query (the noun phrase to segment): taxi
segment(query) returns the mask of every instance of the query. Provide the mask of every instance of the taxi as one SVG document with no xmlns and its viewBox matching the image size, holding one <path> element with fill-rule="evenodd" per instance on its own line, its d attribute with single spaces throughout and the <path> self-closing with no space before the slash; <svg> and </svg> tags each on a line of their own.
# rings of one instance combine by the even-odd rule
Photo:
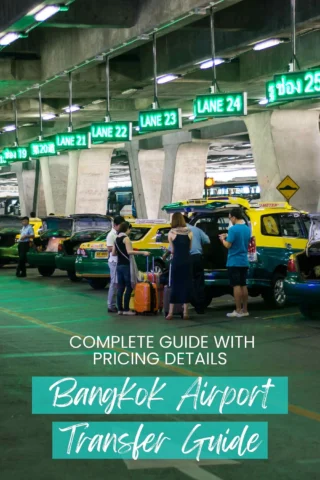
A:
<svg viewBox="0 0 320 480">
<path fill-rule="evenodd" d="M 320 305 L 319 301 L 320 295 L 320 213 L 310 215 L 310 220 L 309 239 L 305 250 L 293 255 L 289 258 L 287 270 L 288 272 L 285 282 L 285 291 L 289 302 L 297 304 L 302 314 L 308 319 L 319 319 L 320 311 Z"/>
<path fill-rule="evenodd" d="M 21 218 L 16 216 L 6 215 L 2 215 L 0 218 L 0 267 L 1 267 L 7 264 L 17 263 L 19 258 L 18 249 L 18 241 L 20 237 L 20 232 L 22 228 L 21 222 Z M 30 224 L 34 230 L 35 237 L 38 237 L 42 227 L 42 220 L 39 218 L 30 218 Z"/>
<path fill-rule="evenodd" d="M 75 256 L 74 245 L 78 246 L 81 242 L 83 238 L 93 238 L 89 234 L 93 232 L 93 237 L 97 236 L 102 231 L 107 230 L 107 226 L 111 226 L 111 218 L 97 214 L 77 214 L 68 216 L 49 216 L 43 219 L 43 229 L 41 235 L 33 243 L 33 248 L 27 253 L 27 259 L 30 266 L 38 268 L 39 273 L 43 276 L 47 277 L 52 276 L 57 267 L 70 272 L 69 278 L 74 271 Z M 96 225 L 101 224 L 100 220 L 103 220 L 103 224 L 100 229 Z M 62 258 L 58 258 L 58 267 L 56 258 L 59 253 Z M 60 246 L 67 242 L 64 248 Z M 86 232 L 88 236 L 84 236 Z"/>
<path fill-rule="evenodd" d="M 248 281 L 249 295 L 254 296 L 262 295 L 267 304 L 276 308 L 283 308 L 286 303 L 286 296 L 284 288 L 284 281 L 287 274 L 287 264 L 291 255 L 305 249 L 307 242 L 310 223 L 308 215 L 295 209 L 286 202 L 250 202 L 245 199 L 237 197 L 212 197 L 205 200 L 199 199 L 173 203 L 162 207 L 167 213 L 184 212 L 191 217 L 191 224 L 201 228 L 210 238 L 211 244 L 204 246 L 205 277 L 206 289 L 206 304 L 210 305 L 211 299 L 231 292 L 226 265 L 228 252 L 221 243 L 219 238 L 220 234 L 227 233 L 230 225 L 229 214 L 232 208 L 239 207 L 243 212 L 243 216 L 246 222 L 251 229 L 251 238 L 248 252 L 249 264 Z"/>
<path fill-rule="evenodd" d="M 109 282 L 110 274 L 108 263 L 108 252 L 106 242 L 106 235 L 102 235 L 93 242 L 83 243 L 78 249 L 75 267 L 76 267 L 76 276 L 87 279 L 91 287 L 95 289 L 104 289 Z M 166 264 L 162 259 L 164 249 L 168 248 L 168 236 L 171 226 L 166 220 L 135 220 L 132 226 L 130 237 L 133 244 L 133 248 L 137 250 L 146 250 L 151 252 L 155 259 L 155 265 L 154 269 L 156 273 L 162 273 L 165 268 Z M 136 256 L 136 260 L 139 270 L 146 271 L 146 262 L 145 257 L 140 256 Z"/>
</svg>

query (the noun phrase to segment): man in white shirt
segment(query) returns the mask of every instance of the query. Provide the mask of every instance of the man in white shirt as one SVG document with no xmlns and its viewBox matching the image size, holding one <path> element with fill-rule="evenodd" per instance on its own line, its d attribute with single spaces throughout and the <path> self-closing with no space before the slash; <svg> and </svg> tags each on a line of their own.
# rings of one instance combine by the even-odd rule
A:
<svg viewBox="0 0 320 480">
<path fill-rule="evenodd" d="M 120 225 L 126 220 L 120 216 L 116 216 L 113 221 L 113 228 L 109 233 L 107 237 L 107 246 L 109 254 L 108 263 L 110 271 L 110 281 L 108 297 L 108 312 L 113 313 L 117 313 L 116 298 L 117 290 L 116 286 L 117 280 L 117 265 L 118 257 L 112 255 L 112 251 L 117 235 Z"/>
</svg>

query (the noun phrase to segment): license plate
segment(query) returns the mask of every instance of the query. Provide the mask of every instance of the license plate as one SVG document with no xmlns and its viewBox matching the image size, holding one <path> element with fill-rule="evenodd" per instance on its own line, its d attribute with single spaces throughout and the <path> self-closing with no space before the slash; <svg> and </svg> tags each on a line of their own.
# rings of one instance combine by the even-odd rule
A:
<svg viewBox="0 0 320 480">
<path fill-rule="evenodd" d="M 108 258 L 108 252 L 96 252 L 95 254 L 95 258 L 99 258 L 104 259 Z"/>
</svg>

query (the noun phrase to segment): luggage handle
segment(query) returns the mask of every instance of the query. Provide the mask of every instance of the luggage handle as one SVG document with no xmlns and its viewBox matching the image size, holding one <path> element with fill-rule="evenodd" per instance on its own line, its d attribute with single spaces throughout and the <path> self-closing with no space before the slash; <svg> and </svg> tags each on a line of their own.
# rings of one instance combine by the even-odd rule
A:
<svg viewBox="0 0 320 480">
<path fill-rule="evenodd" d="M 152 262 L 153 278 L 153 282 L 156 283 L 155 280 L 155 260 L 153 255 L 152 257 Z M 150 273 L 149 270 L 149 256 L 146 257 L 147 264 L 146 271 L 147 274 Z"/>
</svg>

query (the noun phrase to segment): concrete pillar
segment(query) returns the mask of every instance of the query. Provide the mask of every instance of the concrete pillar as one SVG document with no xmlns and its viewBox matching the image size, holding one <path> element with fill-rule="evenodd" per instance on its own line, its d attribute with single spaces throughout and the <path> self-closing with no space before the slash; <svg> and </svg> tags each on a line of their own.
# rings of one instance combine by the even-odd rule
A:
<svg viewBox="0 0 320 480">
<path fill-rule="evenodd" d="M 66 203 L 65 214 L 67 215 L 74 214 L 76 210 L 77 185 L 78 181 L 78 170 L 80 155 L 80 151 L 69 151 L 69 166 L 68 177 L 67 190 Z"/>
<path fill-rule="evenodd" d="M 142 179 L 139 162 L 139 141 L 133 141 L 126 144 L 126 148 L 128 155 L 129 164 L 134 197 L 136 210 L 138 218 L 147 219 L 147 211 L 146 200 L 144 194 Z"/>
<path fill-rule="evenodd" d="M 49 163 L 49 157 L 42 157 L 40 160 L 41 174 L 42 184 L 44 195 L 45 200 L 46 212 L 47 214 L 54 213 L 55 213 L 53 194 L 51 184 L 50 170 Z"/>
<path fill-rule="evenodd" d="M 29 216 L 34 207 L 35 182 L 36 178 L 35 162 L 30 162 L 30 165 L 28 165 L 28 170 L 22 162 L 18 162 L 11 165 L 11 171 L 15 173 L 17 177 L 19 196 L 20 200 L 21 216 Z"/>
<path fill-rule="evenodd" d="M 271 112 L 267 112 L 248 116 L 245 121 L 248 129 L 261 192 L 261 198 L 265 201 L 284 201 L 283 197 L 275 188 L 288 174 L 301 188 L 292 199 L 291 203 L 298 208 L 308 211 L 316 211 L 319 205 L 320 193 L 320 145 L 319 122 L 319 112 L 307 110 L 278 110 Z"/>
<path fill-rule="evenodd" d="M 147 219 L 157 219 L 160 205 L 160 197 L 162 186 L 163 173 L 165 158 L 165 154 L 163 149 L 158 149 L 154 150 L 139 150 L 138 159 L 141 177 L 143 193 L 145 202 Z"/>
<path fill-rule="evenodd" d="M 78 167 L 76 203 L 75 213 L 91 213 L 106 214 L 107 207 L 108 189 L 109 178 L 111 159 L 114 147 L 108 148 L 104 147 L 81 151 Z"/>
</svg>

